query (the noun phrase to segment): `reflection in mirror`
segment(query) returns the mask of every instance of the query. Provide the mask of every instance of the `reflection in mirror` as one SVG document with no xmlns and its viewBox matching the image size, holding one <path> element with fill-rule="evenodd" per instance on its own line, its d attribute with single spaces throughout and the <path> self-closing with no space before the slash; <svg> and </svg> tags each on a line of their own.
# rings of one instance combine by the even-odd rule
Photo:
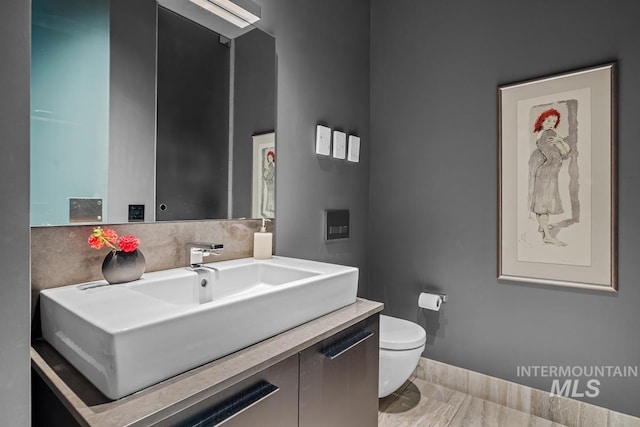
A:
<svg viewBox="0 0 640 427">
<path fill-rule="evenodd" d="M 63 1 L 33 0 L 32 10 L 31 142 L 31 224 L 61 224 L 69 222 L 70 213 L 75 212 L 70 207 L 74 200 L 98 209 L 94 221 L 100 221 L 106 205 L 108 159 L 109 65 L 109 0 L 67 2 Z"/>
<path fill-rule="evenodd" d="M 161 0 L 159 7 L 154 0 L 33 0 L 31 200 L 32 225 L 167 220 L 234 218 L 252 217 L 254 212 L 252 186 L 256 175 L 253 136 L 275 131 L 275 40 L 269 35 L 251 26 L 235 33 L 233 40 L 213 32 L 205 14 L 187 0 Z"/>
</svg>

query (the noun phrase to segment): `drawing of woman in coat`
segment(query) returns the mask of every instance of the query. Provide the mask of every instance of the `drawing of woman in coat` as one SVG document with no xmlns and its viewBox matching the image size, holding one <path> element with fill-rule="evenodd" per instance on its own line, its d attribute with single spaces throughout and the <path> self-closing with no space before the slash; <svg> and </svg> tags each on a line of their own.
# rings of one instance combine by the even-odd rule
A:
<svg viewBox="0 0 640 427">
<path fill-rule="evenodd" d="M 569 155 L 570 147 L 556 131 L 560 121 L 560 114 L 555 108 L 550 108 L 541 113 L 536 120 L 533 131 L 537 135 L 536 148 L 531 154 L 529 161 L 529 203 L 530 211 L 535 214 L 538 222 L 538 229 L 542 234 L 544 243 L 560 246 L 567 245 L 552 235 L 550 231 L 549 216 L 564 213 L 558 185 L 558 177 L 563 161 Z"/>
<path fill-rule="evenodd" d="M 266 155 L 266 161 L 263 168 L 263 177 L 264 193 L 262 207 L 262 215 L 266 217 L 275 217 L 275 153 L 273 150 L 269 150 Z"/>
</svg>

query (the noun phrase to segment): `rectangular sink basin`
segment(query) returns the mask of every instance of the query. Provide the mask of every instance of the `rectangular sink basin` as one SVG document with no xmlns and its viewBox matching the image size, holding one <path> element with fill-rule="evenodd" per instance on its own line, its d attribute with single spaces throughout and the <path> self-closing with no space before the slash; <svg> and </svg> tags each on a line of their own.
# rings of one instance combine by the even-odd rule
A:
<svg viewBox="0 0 640 427">
<path fill-rule="evenodd" d="M 182 268 L 146 273 L 138 281 L 115 285 L 100 281 L 45 290 L 39 294 L 43 337 L 106 396 L 111 399 L 117 399 L 268 338 L 355 302 L 357 290 L 358 268 L 284 257 L 275 257 L 269 260 L 241 259 L 207 264 L 195 270 Z"/>
</svg>

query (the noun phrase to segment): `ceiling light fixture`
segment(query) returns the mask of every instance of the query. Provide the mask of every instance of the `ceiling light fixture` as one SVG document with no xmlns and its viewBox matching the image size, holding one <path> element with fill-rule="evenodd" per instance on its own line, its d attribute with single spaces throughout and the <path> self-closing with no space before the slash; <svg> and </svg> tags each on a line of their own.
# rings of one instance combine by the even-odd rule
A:
<svg viewBox="0 0 640 427">
<path fill-rule="evenodd" d="M 231 1 L 233 0 L 190 0 L 191 2 L 208 11 L 224 19 L 240 28 L 244 28 L 256 22 L 260 19 L 260 7 L 251 1 L 249 0 L 244 0 L 243 4 L 252 9 L 252 11 L 247 10 L 244 6 L 240 6 L 240 0 Z"/>
</svg>

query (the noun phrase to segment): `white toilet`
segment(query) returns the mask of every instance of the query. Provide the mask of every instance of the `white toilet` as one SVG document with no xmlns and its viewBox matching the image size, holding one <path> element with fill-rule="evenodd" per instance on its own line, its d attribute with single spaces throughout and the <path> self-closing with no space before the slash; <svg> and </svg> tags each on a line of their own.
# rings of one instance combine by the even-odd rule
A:
<svg viewBox="0 0 640 427">
<path fill-rule="evenodd" d="M 380 347 L 379 370 L 379 390 L 377 395 L 381 398 L 387 396 L 399 388 L 411 375 L 414 370 L 425 347 L 426 333 L 422 327 L 412 322 L 380 314 Z"/>
</svg>

